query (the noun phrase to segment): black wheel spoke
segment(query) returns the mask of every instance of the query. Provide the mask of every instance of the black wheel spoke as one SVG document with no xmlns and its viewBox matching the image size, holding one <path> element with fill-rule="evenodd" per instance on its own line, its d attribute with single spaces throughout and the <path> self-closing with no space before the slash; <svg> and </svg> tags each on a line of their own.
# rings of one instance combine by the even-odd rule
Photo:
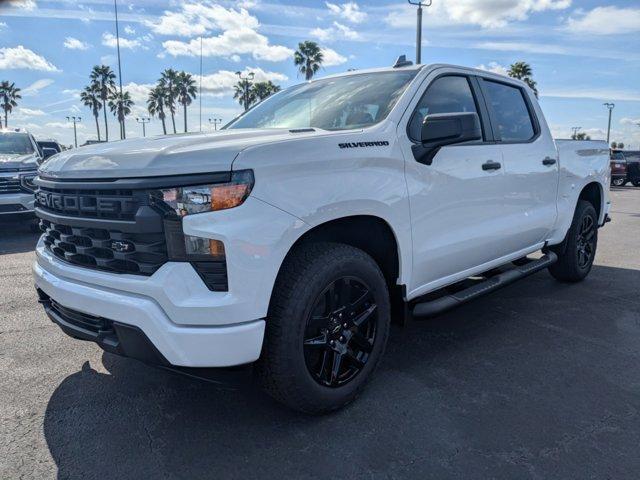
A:
<svg viewBox="0 0 640 480">
<path fill-rule="evenodd" d="M 338 298 L 339 306 L 344 306 L 350 304 L 352 288 L 350 279 L 346 278 L 340 282 L 338 290 Z"/>
<path fill-rule="evenodd" d="M 338 352 L 334 351 L 333 360 L 331 369 L 330 384 L 335 384 L 339 377 L 339 373 L 342 363 L 343 354 Z"/>
<path fill-rule="evenodd" d="M 354 318 L 353 323 L 355 326 L 359 327 L 365 324 L 372 316 L 372 315 L 376 308 L 376 304 L 373 304 L 368 307 L 364 312 L 358 315 Z"/>
<path fill-rule="evenodd" d="M 327 338 L 326 334 L 322 334 L 322 335 L 308 339 L 304 341 L 304 345 L 308 347 L 319 348 L 324 348 L 328 346 Z"/>
<path fill-rule="evenodd" d="M 372 345 L 366 337 L 362 334 L 358 332 L 354 332 L 351 339 L 357 349 L 363 352 L 368 353 L 372 352 Z"/>
<path fill-rule="evenodd" d="M 359 360 L 356 356 L 354 352 L 350 351 L 348 351 L 345 355 L 346 359 L 354 366 L 359 369 L 362 369 L 365 365 L 363 361 Z"/>
</svg>

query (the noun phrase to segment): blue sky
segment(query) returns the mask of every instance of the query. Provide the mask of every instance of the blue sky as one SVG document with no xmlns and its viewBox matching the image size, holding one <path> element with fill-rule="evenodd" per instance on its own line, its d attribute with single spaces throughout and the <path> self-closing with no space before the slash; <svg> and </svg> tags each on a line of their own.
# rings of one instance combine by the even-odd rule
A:
<svg viewBox="0 0 640 480">
<path fill-rule="evenodd" d="M 235 70 L 254 71 L 258 79 L 270 79 L 284 87 L 301 82 L 292 61 L 292 53 L 300 40 L 316 40 L 325 50 L 326 65 L 320 76 L 347 70 L 390 65 L 399 54 L 415 55 L 415 9 L 400 0 L 358 1 L 257 0 L 189 2 L 173 0 L 119 0 L 123 84 L 137 102 L 133 115 L 126 121 L 127 136 L 140 136 L 143 132 L 134 117 L 145 115 L 146 94 L 163 69 L 171 67 L 198 75 L 200 40 L 203 36 L 203 129 L 210 128 L 207 119 L 214 116 L 230 121 L 241 109 L 232 96 Z M 604 138 L 607 121 L 604 101 L 615 102 L 612 139 L 640 149 L 640 72 L 640 3 L 629 0 L 433 0 L 433 5 L 424 11 L 423 63 L 443 62 L 502 71 L 513 61 L 523 60 L 531 64 L 540 90 L 542 106 L 556 137 L 568 137 L 571 126 L 579 126 L 595 138 Z M 0 80 L 14 81 L 23 91 L 23 99 L 10 118 L 9 125 L 26 127 L 40 137 L 54 137 L 67 144 L 73 143 L 72 129 L 65 116 L 82 115 L 78 141 L 96 137 L 92 114 L 79 101 L 77 92 L 87 84 L 91 66 L 102 62 L 116 68 L 115 31 L 112 0 L 0 0 Z M 198 100 L 189 110 L 189 130 L 199 129 Z M 148 127 L 149 134 L 161 133 L 160 121 L 154 119 Z M 112 137 L 118 130 L 114 117 L 109 120 Z"/>
</svg>

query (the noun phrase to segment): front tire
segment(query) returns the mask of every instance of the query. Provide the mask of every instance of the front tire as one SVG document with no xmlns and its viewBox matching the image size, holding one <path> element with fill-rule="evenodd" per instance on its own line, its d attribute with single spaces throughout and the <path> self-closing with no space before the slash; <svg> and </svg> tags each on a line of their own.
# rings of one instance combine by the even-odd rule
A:
<svg viewBox="0 0 640 480">
<path fill-rule="evenodd" d="M 563 244 L 551 248 L 558 256 L 558 261 L 549 268 L 550 274 L 559 281 L 572 283 L 582 281 L 589 273 L 592 267 L 597 247 L 598 229 L 598 218 L 596 210 L 591 203 L 580 199 L 575 211 L 573 220 Z"/>
<path fill-rule="evenodd" d="M 311 414 L 327 413 L 345 406 L 358 395 L 377 366 L 384 351 L 389 331 L 390 319 L 389 291 L 383 275 L 375 261 L 363 251 L 347 245 L 331 243 L 309 243 L 298 246 L 286 259 L 275 285 L 266 324 L 265 341 L 261 358 L 258 363 L 257 370 L 266 391 L 275 399 L 293 409 Z"/>
</svg>

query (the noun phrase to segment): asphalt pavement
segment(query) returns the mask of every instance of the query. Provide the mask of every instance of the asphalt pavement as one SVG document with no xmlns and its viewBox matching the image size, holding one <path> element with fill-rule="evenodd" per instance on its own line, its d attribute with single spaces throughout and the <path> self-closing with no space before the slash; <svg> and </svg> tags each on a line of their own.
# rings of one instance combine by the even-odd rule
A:
<svg viewBox="0 0 640 480">
<path fill-rule="evenodd" d="M 0 226 L 0 478 L 123 479 L 271 478 L 564 479 L 638 479 L 640 470 L 640 188 L 626 187 L 612 191 L 612 221 L 601 230 L 596 264 L 587 280 L 577 285 L 559 284 L 544 271 L 437 318 L 393 328 L 384 362 L 362 396 L 348 408 L 326 417 L 310 417 L 288 411 L 267 397 L 241 371 L 222 384 L 191 378 L 102 352 L 96 345 L 70 339 L 48 320 L 37 302 L 30 271 L 36 237 L 24 223 Z"/>
</svg>

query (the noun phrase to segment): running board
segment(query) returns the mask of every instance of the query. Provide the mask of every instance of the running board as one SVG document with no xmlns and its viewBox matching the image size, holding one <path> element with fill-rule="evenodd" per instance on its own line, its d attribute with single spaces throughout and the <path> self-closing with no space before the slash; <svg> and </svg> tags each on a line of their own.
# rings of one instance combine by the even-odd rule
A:
<svg viewBox="0 0 640 480">
<path fill-rule="evenodd" d="M 558 257 L 554 252 L 548 252 L 540 258 L 491 277 L 479 283 L 468 288 L 452 294 L 445 295 L 434 300 L 418 303 L 414 305 L 413 312 L 413 317 L 429 317 L 440 313 L 460 305 L 483 295 L 489 293 L 548 267 L 556 262 Z"/>
</svg>

